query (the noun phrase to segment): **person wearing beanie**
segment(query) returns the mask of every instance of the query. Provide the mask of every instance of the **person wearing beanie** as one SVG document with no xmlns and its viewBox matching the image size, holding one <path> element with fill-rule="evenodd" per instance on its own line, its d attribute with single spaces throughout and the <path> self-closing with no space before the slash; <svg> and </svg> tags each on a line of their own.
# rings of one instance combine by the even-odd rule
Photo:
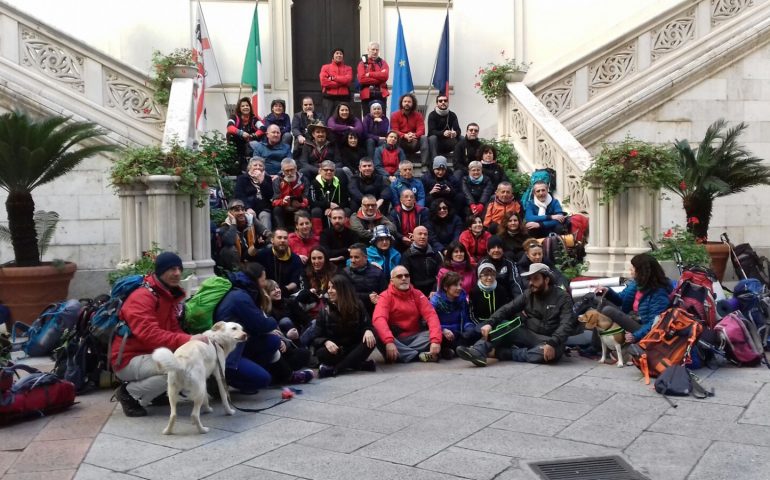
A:
<svg viewBox="0 0 770 480">
<path fill-rule="evenodd" d="M 427 122 L 428 128 L 428 139 L 430 150 L 431 158 L 453 152 L 461 136 L 461 130 L 457 115 L 453 112 L 449 110 L 449 97 L 445 94 L 439 94 L 436 98 L 436 107 L 428 116 Z"/>
<path fill-rule="evenodd" d="M 476 270 L 478 279 L 474 287 L 470 292 L 469 299 L 471 319 L 479 330 L 482 325 L 486 322 L 498 308 L 506 304 L 512 300 L 510 290 L 497 281 L 497 269 L 492 263 L 485 261 L 480 264 Z"/>
<path fill-rule="evenodd" d="M 434 158 L 431 169 L 426 168 L 422 175 L 421 179 L 426 193 L 426 206 L 429 207 L 436 201 L 443 199 L 453 206 L 454 211 L 459 212 L 464 211 L 465 205 L 465 201 L 464 196 L 460 194 L 462 190 L 461 185 L 449 167 L 446 157 L 439 155 Z"/>
<path fill-rule="evenodd" d="M 154 273 L 145 276 L 143 285 L 132 291 L 125 300 L 119 312 L 119 318 L 127 324 L 131 332 L 124 342 L 122 340 L 113 342 L 110 354 L 110 361 L 117 377 L 123 382 L 115 392 L 115 399 L 121 403 L 125 416 L 134 417 L 147 415 L 146 407 L 155 399 L 163 394 L 167 387 L 166 373 L 160 371 L 151 356 L 155 348 L 166 347 L 173 351 L 191 339 L 195 339 L 208 342 L 207 337 L 200 335 L 191 336 L 183 331 L 179 323 L 178 316 L 180 304 L 185 299 L 185 291 L 180 287 L 182 276 L 183 266 L 181 258 L 173 252 L 162 252 L 156 257 Z"/>
<path fill-rule="evenodd" d="M 521 295 L 525 289 L 525 284 L 520 274 L 520 270 L 518 266 L 504 255 L 504 245 L 501 238 L 497 236 L 492 236 L 487 244 L 487 255 L 480 260 L 479 264 L 487 262 L 493 265 L 496 269 L 497 275 L 496 280 L 503 288 L 507 290 L 511 298 L 514 299 Z"/>
<path fill-rule="evenodd" d="M 529 288 L 521 295 L 512 301 L 496 310 L 480 329 L 482 339 L 470 347 L 458 347 L 456 352 L 459 357 L 481 367 L 486 366 L 488 357 L 496 358 L 501 361 L 513 361 L 533 363 L 554 363 L 563 355 L 566 339 L 576 331 L 577 321 L 573 313 L 571 295 L 554 285 L 550 267 L 541 263 L 533 263 L 522 276 L 529 277 Z"/>
<path fill-rule="evenodd" d="M 376 148 L 384 144 L 388 133 L 390 130 L 390 123 L 385 113 L 383 104 L 380 101 L 376 100 L 371 102 L 368 108 L 368 112 L 363 120 L 365 144 L 368 157 L 373 158 Z"/>
</svg>

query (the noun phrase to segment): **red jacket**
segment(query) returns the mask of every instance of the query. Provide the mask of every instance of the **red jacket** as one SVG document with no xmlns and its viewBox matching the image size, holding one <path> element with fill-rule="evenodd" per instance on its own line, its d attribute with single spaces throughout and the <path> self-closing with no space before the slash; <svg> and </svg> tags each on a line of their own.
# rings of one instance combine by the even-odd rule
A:
<svg viewBox="0 0 770 480">
<path fill-rule="evenodd" d="M 146 281 L 155 293 L 144 287 L 140 287 L 130 294 L 120 309 L 119 318 L 127 323 L 131 331 L 131 335 L 127 337 L 120 365 L 115 365 L 122 342 L 122 337 L 117 337 L 113 340 L 110 360 L 115 370 L 119 371 L 127 365 L 134 357 L 151 354 L 156 348 L 165 347 L 173 351 L 191 339 L 191 335 L 182 331 L 178 321 L 179 305 L 184 299 L 184 295 L 175 298 L 170 291 L 153 274 L 146 277 Z"/>
<path fill-rule="evenodd" d="M 479 237 L 476 237 L 467 229 L 460 234 L 459 240 L 466 248 L 469 254 L 476 263 L 487 254 L 487 243 L 491 235 L 488 231 L 483 231 Z"/>
<path fill-rule="evenodd" d="M 391 284 L 380 296 L 375 307 L 372 323 L 378 337 L 384 344 L 393 343 L 395 337 L 404 337 L 414 335 L 420 332 L 420 318 L 424 319 L 427 323 L 431 343 L 442 343 L 442 332 L 439 319 L 433 307 L 426 296 L 421 292 L 413 287 L 406 291 L 398 290 Z M 392 332 L 393 326 L 398 330 L 397 335 Z"/>
<path fill-rule="evenodd" d="M 390 121 L 392 130 L 396 131 L 400 137 L 407 133 L 412 132 L 416 134 L 418 138 L 422 137 L 425 133 L 425 124 L 424 117 L 418 111 L 414 110 L 408 115 L 405 115 L 401 109 L 393 113 L 392 113 Z"/>
<path fill-rule="evenodd" d="M 387 98 L 389 94 L 387 83 L 389 76 L 389 66 L 385 60 L 381 58 L 372 59 L 368 55 L 364 55 L 359 63 L 357 67 L 357 75 L 360 86 L 361 84 L 360 95 L 362 100 L 368 100 L 370 97 L 370 90 L 368 87 L 372 86 L 379 87 L 382 98 Z M 366 57 L 366 62 L 362 59 Z"/>
<path fill-rule="evenodd" d="M 290 183 L 286 182 L 281 174 L 274 179 L 273 186 L 274 194 L 272 204 L 274 207 L 283 206 L 283 197 L 288 196 L 296 198 L 297 200 L 301 199 L 301 205 L 297 208 L 302 208 L 306 209 L 309 205 L 309 201 L 305 194 L 306 186 L 301 173 L 298 173 L 296 182 Z"/>
<path fill-rule="evenodd" d="M 306 239 L 301 238 L 295 231 L 288 235 L 288 244 L 292 253 L 309 257 L 311 250 L 320 244 L 319 236 L 311 231 L 310 237 Z"/>
<path fill-rule="evenodd" d="M 329 95 L 350 95 L 350 85 L 353 79 L 352 67 L 342 64 L 337 64 L 333 62 L 322 66 L 319 76 L 323 94 Z M 333 80 L 328 78 L 333 76 Z"/>
</svg>

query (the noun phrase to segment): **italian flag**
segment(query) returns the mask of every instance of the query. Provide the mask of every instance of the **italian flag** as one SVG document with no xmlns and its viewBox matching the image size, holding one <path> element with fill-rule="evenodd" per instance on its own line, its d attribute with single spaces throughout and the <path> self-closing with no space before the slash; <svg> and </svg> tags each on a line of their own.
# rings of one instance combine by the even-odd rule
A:
<svg viewBox="0 0 770 480">
<path fill-rule="evenodd" d="M 241 84 L 250 85 L 252 90 L 252 97 L 251 101 L 254 115 L 258 115 L 262 106 L 261 104 L 264 98 L 264 92 L 261 55 L 257 6 L 255 1 L 255 6 L 248 44 L 245 56 Z"/>
</svg>

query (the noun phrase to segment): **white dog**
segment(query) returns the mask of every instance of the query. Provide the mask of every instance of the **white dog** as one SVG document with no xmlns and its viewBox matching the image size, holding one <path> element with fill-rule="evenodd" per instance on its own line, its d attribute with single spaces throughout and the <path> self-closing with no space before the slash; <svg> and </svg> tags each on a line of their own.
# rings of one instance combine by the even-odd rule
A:
<svg viewBox="0 0 770 480">
<path fill-rule="evenodd" d="M 590 310 L 578 317 L 578 321 L 585 324 L 585 328 L 589 330 L 597 330 L 601 338 L 602 355 L 599 363 L 605 363 L 607 354 L 610 349 L 615 349 L 617 356 L 617 367 L 622 368 L 624 365 L 622 351 L 622 347 L 625 342 L 625 330 L 607 316 L 602 314 L 596 310 Z"/>
<path fill-rule="evenodd" d="M 168 424 L 162 433 L 167 435 L 172 434 L 177 414 L 176 406 L 180 392 L 184 390 L 193 401 L 192 420 L 200 433 L 206 433 L 210 430 L 201 424 L 200 417 L 201 406 L 206 413 L 213 410 L 209 405 L 206 383 L 208 377 L 213 374 L 216 379 L 224 408 L 227 415 L 232 415 L 236 412 L 229 404 L 226 385 L 223 376 L 225 359 L 235 348 L 237 343 L 246 341 L 248 336 L 243 330 L 240 324 L 232 322 L 218 322 L 202 334 L 210 339 L 208 344 L 198 340 L 191 340 L 181 346 L 173 353 L 168 348 L 157 348 L 151 356 L 161 370 L 168 373 L 168 394 L 170 406 L 170 415 Z"/>
</svg>

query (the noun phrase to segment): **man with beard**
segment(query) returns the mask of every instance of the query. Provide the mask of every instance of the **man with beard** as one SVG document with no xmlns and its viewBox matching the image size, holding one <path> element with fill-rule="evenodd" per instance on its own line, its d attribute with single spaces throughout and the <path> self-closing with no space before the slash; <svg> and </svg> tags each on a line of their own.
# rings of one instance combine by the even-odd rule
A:
<svg viewBox="0 0 770 480">
<path fill-rule="evenodd" d="M 428 116 L 428 138 L 431 158 L 435 158 L 438 155 L 445 155 L 453 152 L 457 144 L 461 134 L 459 122 L 456 114 L 449 110 L 449 100 L 447 95 L 438 95 L 436 98 L 436 108 Z"/>
<path fill-rule="evenodd" d="M 465 137 L 459 140 L 454 150 L 454 161 L 453 165 L 455 172 L 455 176 L 461 179 L 468 174 L 468 164 L 476 159 L 478 150 L 482 146 L 479 137 L 479 126 L 475 123 L 469 123 L 467 127 Z"/>
<path fill-rule="evenodd" d="M 330 215 L 333 208 L 342 208 L 345 212 L 346 216 L 350 214 L 349 201 L 348 179 L 347 175 L 343 173 L 335 175 L 336 170 L 334 162 L 326 159 L 320 166 L 319 173 L 310 183 L 310 199 L 311 213 L 314 230 L 319 234 L 330 225 Z"/>
<path fill-rule="evenodd" d="M 487 357 L 496 358 L 501 361 L 511 361 L 534 363 L 551 363 L 556 361 L 563 355 L 566 338 L 572 334 L 576 326 L 576 320 L 573 315 L 571 296 L 563 290 L 554 286 L 549 267 L 543 264 L 536 263 L 531 265 L 529 271 L 521 275 L 529 278 L 529 287 L 525 293 L 497 310 L 481 328 L 482 339 L 470 347 L 457 347 L 457 353 L 460 358 L 471 362 L 477 366 L 487 366 Z"/>
<path fill-rule="evenodd" d="M 487 242 L 487 256 L 480 260 L 479 264 L 486 262 L 490 263 L 495 267 L 497 276 L 496 279 L 500 286 L 508 291 L 510 298 L 517 299 L 524 291 L 523 282 L 517 264 L 512 261 L 505 256 L 502 239 L 496 235 L 492 235 Z"/>
<path fill-rule="evenodd" d="M 266 138 L 265 142 L 252 141 L 251 146 L 255 156 L 263 158 L 265 162 L 265 170 L 270 176 L 279 174 L 281 166 L 281 161 L 285 158 L 291 156 L 291 147 L 283 142 L 279 125 L 274 124 L 267 127 Z"/>
<path fill-rule="evenodd" d="M 268 279 L 274 280 L 280 285 L 283 295 L 287 296 L 297 292 L 300 282 L 300 276 L 303 268 L 303 264 L 299 256 L 291 252 L 288 243 L 288 231 L 284 228 L 280 227 L 275 229 L 272 241 L 272 246 L 267 246 L 257 252 L 256 259 L 265 269 L 266 275 Z"/>
<path fill-rule="evenodd" d="M 402 254 L 401 265 L 405 266 L 412 275 L 411 280 L 414 287 L 421 291 L 426 296 L 436 290 L 438 273 L 442 265 L 443 260 L 441 254 L 433 250 L 429 243 L 429 236 L 428 229 L 424 226 L 418 226 L 413 230 L 411 246 Z"/>
<path fill-rule="evenodd" d="M 334 146 L 329 139 L 330 129 L 320 121 L 307 126 L 312 139 L 305 142 L 299 159 L 300 171 L 306 178 L 313 178 L 317 175 L 321 163 L 328 160 L 334 161 L 336 150 Z"/>
<path fill-rule="evenodd" d="M 350 264 L 343 271 L 351 280 L 357 295 L 367 309 L 368 314 L 372 315 L 379 298 L 379 294 L 388 287 L 388 278 L 384 271 L 368 261 L 367 252 L 367 246 L 362 243 L 355 243 L 349 248 Z"/>
<path fill-rule="evenodd" d="M 359 240 L 351 229 L 345 226 L 346 212 L 341 207 L 332 208 L 329 216 L 331 224 L 331 228 L 323 230 L 320 236 L 320 245 L 326 248 L 329 253 L 329 261 L 335 264 L 342 269 L 349 254 L 349 246 Z"/>
<path fill-rule="evenodd" d="M 395 226 L 378 209 L 377 199 L 372 195 L 364 195 L 361 201 L 361 207 L 350 219 L 350 227 L 357 236 L 358 241 L 369 243 L 373 236 L 375 227 L 379 225 L 385 225 L 392 236 L 396 231 Z"/>
<path fill-rule="evenodd" d="M 418 359 L 425 362 L 438 362 L 441 347 L 442 333 L 439 319 L 428 299 L 424 294 L 410 285 L 410 273 L 405 266 L 396 266 L 391 272 L 390 285 L 378 298 L 374 311 L 372 323 L 378 338 L 378 347 L 388 363 L 401 362 L 406 363 Z M 427 324 L 427 331 L 423 326 Z"/>
<path fill-rule="evenodd" d="M 410 190 L 401 191 L 400 204 L 395 206 L 390 213 L 391 222 L 396 226 L 396 237 L 399 241 L 400 246 L 399 250 L 406 250 L 412 245 L 414 229 L 419 226 L 429 226 L 428 211 L 426 208 L 416 205 L 414 193 Z"/>
<path fill-rule="evenodd" d="M 417 111 L 417 101 L 415 96 L 411 93 L 403 94 L 399 101 L 400 109 L 391 115 L 391 129 L 397 132 L 399 139 L 399 145 L 407 155 L 414 154 L 420 152 L 421 163 L 427 166 L 430 151 L 425 131 L 425 121 L 423 115 Z"/>
<path fill-rule="evenodd" d="M 357 67 L 357 76 L 360 87 L 360 95 L 364 113 L 369 113 L 371 102 L 378 101 L 382 104 L 384 109 L 389 94 L 387 86 L 387 82 L 389 77 L 389 66 L 386 61 L 379 56 L 380 44 L 374 41 L 369 43 L 367 50 L 367 54 L 363 55 Z"/>
<path fill-rule="evenodd" d="M 228 215 L 225 221 L 217 230 L 217 234 L 221 247 L 217 256 L 217 264 L 225 270 L 238 270 L 243 264 L 254 259 L 258 249 L 264 246 L 270 233 L 265 226 L 258 221 L 255 217 L 246 213 L 244 202 L 240 200 L 233 200 L 228 207 Z"/>
<path fill-rule="evenodd" d="M 303 146 L 310 136 L 309 125 L 319 122 L 323 122 L 325 119 L 321 113 L 315 112 L 313 97 L 307 96 L 302 99 L 302 110 L 294 115 L 292 119 L 292 134 L 294 138 L 294 145 L 293 158 L 298 159 L 302 151 Z"/>
<path fill-rule="evenodd" d="M 386 177 L 376 172 L 372 158 L 368 157 L 363 157 L 359 162 L 358 172 L 352 176 L 349 187 L 351 208 L 354 212 L 360 208 L 363 197 L 368 194 L 373 195 L 377 198 L 377 208 L 383 213 L 387 211 L 390 203 L 390 187 Z"/>
<path fill-rule="evenodd" d="M 302 209 L 307 209 L 309 205 L 309 201 L 306 197 L 307 186 L 305 178 L 302 174 L 298 172 L 296 162 L 290 158 L 286 158 L 281 161 L 281 174 L 276 177 L 273 182 L 273 189 L 274 195 L 272 201 L 274 226 L 284 228 L 294 225 L 294 213 Z"/>
</svg>

